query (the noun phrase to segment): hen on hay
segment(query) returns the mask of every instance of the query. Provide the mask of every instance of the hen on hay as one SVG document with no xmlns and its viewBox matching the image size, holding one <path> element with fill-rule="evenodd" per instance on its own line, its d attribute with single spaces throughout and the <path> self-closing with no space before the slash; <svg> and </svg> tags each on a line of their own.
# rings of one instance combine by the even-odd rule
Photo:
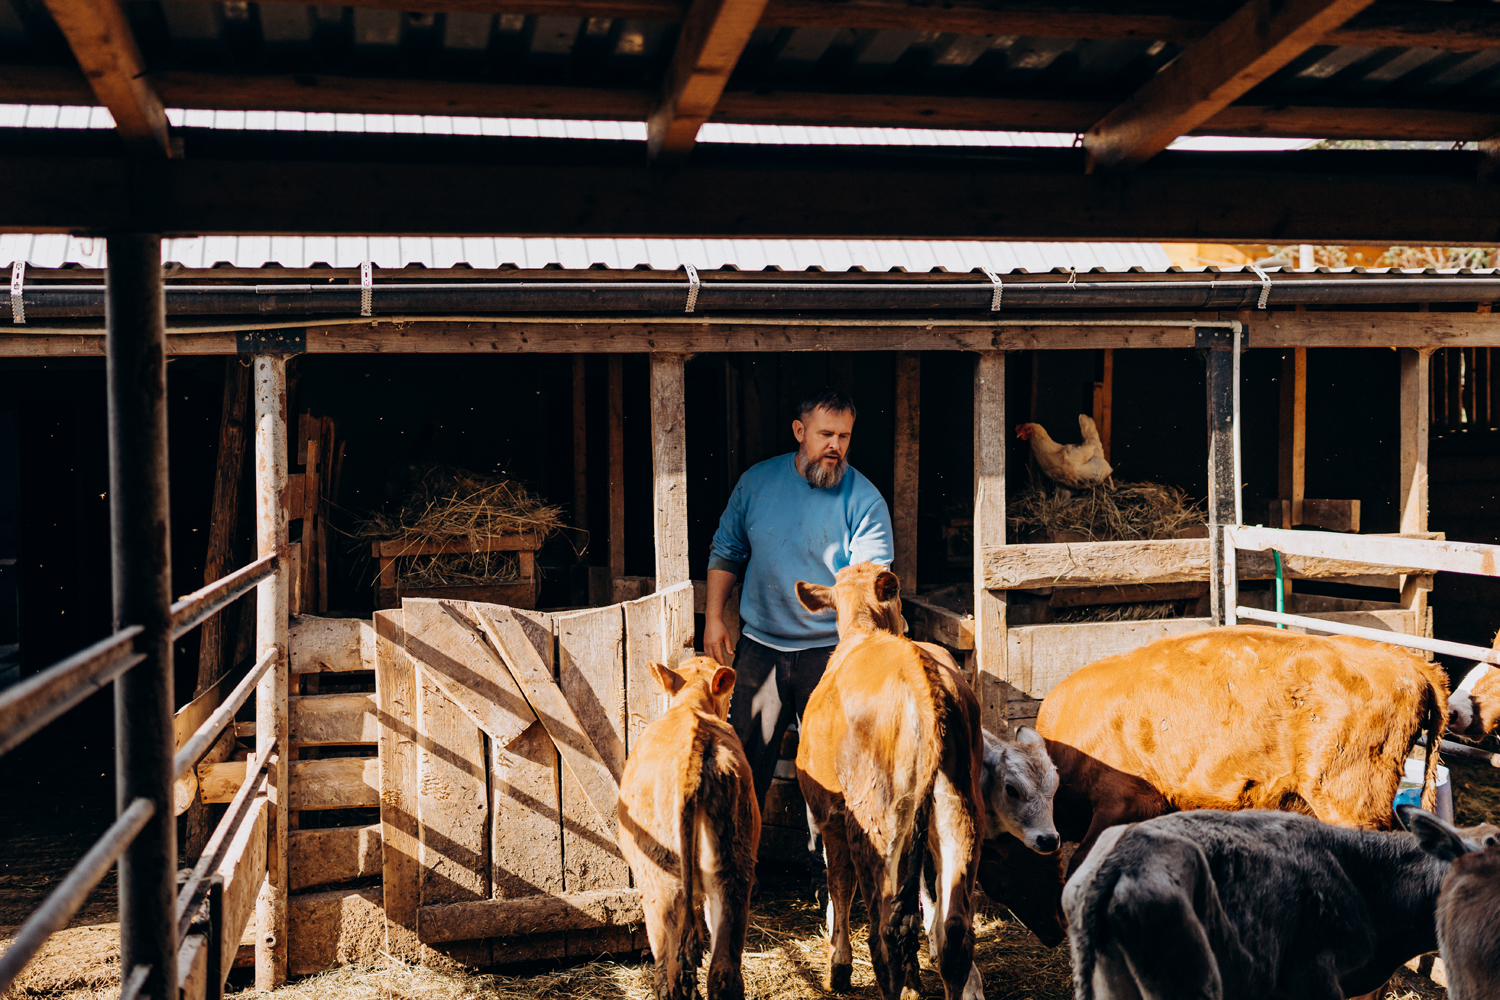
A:
<svg viewBox="0 0 1500 1000">
<path fill-rule="evenodd" d="M 356 523 L 353 534 L 357 539 L 407 542 L 413 544 L 459 542 L 477 550 L 483 541 L 498 536 L 534 533 L 543 541 L 563 528 L 562 510 L 504 475 L 483 475 L 454 467 L 434 466 L 417 472 L 410 488 L 394 511 L 375 511 Z M 403 584 L 413 586 L 448 586 L 503 583 L 520 579 L 519 560 L 515 553 L 472 551 L 459 554 L 399 556 L 396 573 Z"/>
<path fill-rule="evenodd" d="M 1076 533 L 1091 541 L 1164 539 L 1176 537 L 1185 529 L 1205 524 L 1206 516 L 1203 506 L 1177 487 L 1149 482 L 1134 482 L 1111 485 L 1103 484 L 1074 490 L 1071 496 L 1061 498 L 1034 484 L 1015 496 L 1009 504 L 1009 521 L 1019 536 Z"/>
</svg>

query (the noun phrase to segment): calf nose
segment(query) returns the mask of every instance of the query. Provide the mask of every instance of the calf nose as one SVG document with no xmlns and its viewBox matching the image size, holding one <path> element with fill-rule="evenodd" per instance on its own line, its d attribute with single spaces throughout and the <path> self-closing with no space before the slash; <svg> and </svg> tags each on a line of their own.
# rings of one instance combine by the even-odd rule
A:
<svg viewBox="0 0 1500 1000">
<path fill-rule="evenodd" d="M 1035 848 L 1039 853 L 1046 854 L 1050 854 L 1056 851 L 1059 846 L 1059 837 L 1054 833 L 1038 835 L 1035 839 Z"/>
</svg>

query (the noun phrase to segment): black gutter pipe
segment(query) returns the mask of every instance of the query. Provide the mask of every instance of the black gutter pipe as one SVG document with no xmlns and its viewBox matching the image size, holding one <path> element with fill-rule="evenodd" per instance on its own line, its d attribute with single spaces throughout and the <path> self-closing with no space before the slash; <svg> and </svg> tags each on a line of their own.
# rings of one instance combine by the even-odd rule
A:
<svg viewBox="0 0 1500 1000">
<path fill-rule="evenodd" d="M 687 281 L 557 281 L 534 282 L 444 283 L 391 283 L 374 285 L 370 292 L 373 315 L 521 313 L 685 313 L 690 285 Z M 788 282 L 713 280 L 700 283 L 694 312 L 835 311 L 993 311 L 994 287 L 990 282 Z M 1004 281 L 1002 310 L 1091 309 L 1239 310 L 1256 308 L 1266 286 L 1258 279 L 1235 278 L 1204 281 Z M 1500 300 L 1500 275 L 1410 277 L 1307 277 L 1271 282 L 1267 306 L 1333 306 L 1488 302 Z M 167 285 L 165 291 L 169 316 L 360 316 L 361 288 L 356 284 Z M 104 286 L 36 284 L 23 289 L 25 318 L 86 318 L 104 315 Z M 0 318 L 11 317 L 12 299 L 0 295 Z"/>
</svg>

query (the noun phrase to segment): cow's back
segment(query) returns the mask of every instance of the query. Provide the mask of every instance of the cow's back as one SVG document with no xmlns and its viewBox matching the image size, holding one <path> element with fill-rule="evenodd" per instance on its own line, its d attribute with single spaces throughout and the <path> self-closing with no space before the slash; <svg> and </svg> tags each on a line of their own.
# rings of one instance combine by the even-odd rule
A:
<svg viewBox="0 0 1500 1000">
<path fill-rule="evenodd" d="M 1363 640 L 1318 637 L 1255 627 L 1215 628 L 1167 638 L 1083 667 L 1047 695 L 1037 725 L 1055 749 L 1064 784 L 1076 783 L 1080 770 L 1088 770 L 1092 784 L 1144 782 L 1174 808 L 1313 810 L 1328 821 L 1368 826 L 1386 824 L 1402 762 L 1433 695 L 1445 685 L 1438 669 L 1396 648 Z M 1314 787 L 1322 801 L 1308 801 Z"/>
</svg>

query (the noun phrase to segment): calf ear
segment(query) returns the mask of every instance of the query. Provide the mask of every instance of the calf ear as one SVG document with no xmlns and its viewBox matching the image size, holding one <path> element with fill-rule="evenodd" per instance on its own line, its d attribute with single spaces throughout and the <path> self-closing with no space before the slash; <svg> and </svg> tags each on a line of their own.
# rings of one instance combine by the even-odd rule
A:
<svg viewBox="0 0 1500 1000">
<path fill-rule="evenodd" d="M 801 604 L 810 611 L 820 611 L 834 608 L 833 589 L 827 586 L 814 584 L 803 581 L 797 581 L 795 587 L 797 596 Z"/>
<path fill-rule="evenodd" d="M 716 697 L 721 697 L 727 694 L 733 689 L 736 679 L 736 673 L 732 668 L 722 666 L 715 670 L 710 682 L 711 693 Z"/>
<path fill-rule="evenodd" d="M 685 684 L 685 679 L 673 669 L 664 664 L 656 662 L 650 662 L 649 668 L 652 675 L 669 697 L 674 694 Z"/>
<path fill-rule="evenodd" d="M 888 602 L 899 596 L 900 588 L 899 579 L 896 574 L 889 571 L 884 571 L 876 576 L 874 583 L 875 593 L 877 600 L 883 603 Z"/>
<path fill-rule="evenodd" d="M 1415 836 L 1419 846 L 1427 853 L 1442 860 L 1453 860 L 1473 850 L 1455 827 L 1429 812 L 1405 805 L 1399 812 L 1401 818 Z"/>
<path fill-rule="evenodd" d="M 1016 741 L 1023 746 L 1044 746 L 1044 741 L 1042 736 L 1034 729 L 1028 726 L 1021 725 L 1016 729 Z"/>
</svg>

